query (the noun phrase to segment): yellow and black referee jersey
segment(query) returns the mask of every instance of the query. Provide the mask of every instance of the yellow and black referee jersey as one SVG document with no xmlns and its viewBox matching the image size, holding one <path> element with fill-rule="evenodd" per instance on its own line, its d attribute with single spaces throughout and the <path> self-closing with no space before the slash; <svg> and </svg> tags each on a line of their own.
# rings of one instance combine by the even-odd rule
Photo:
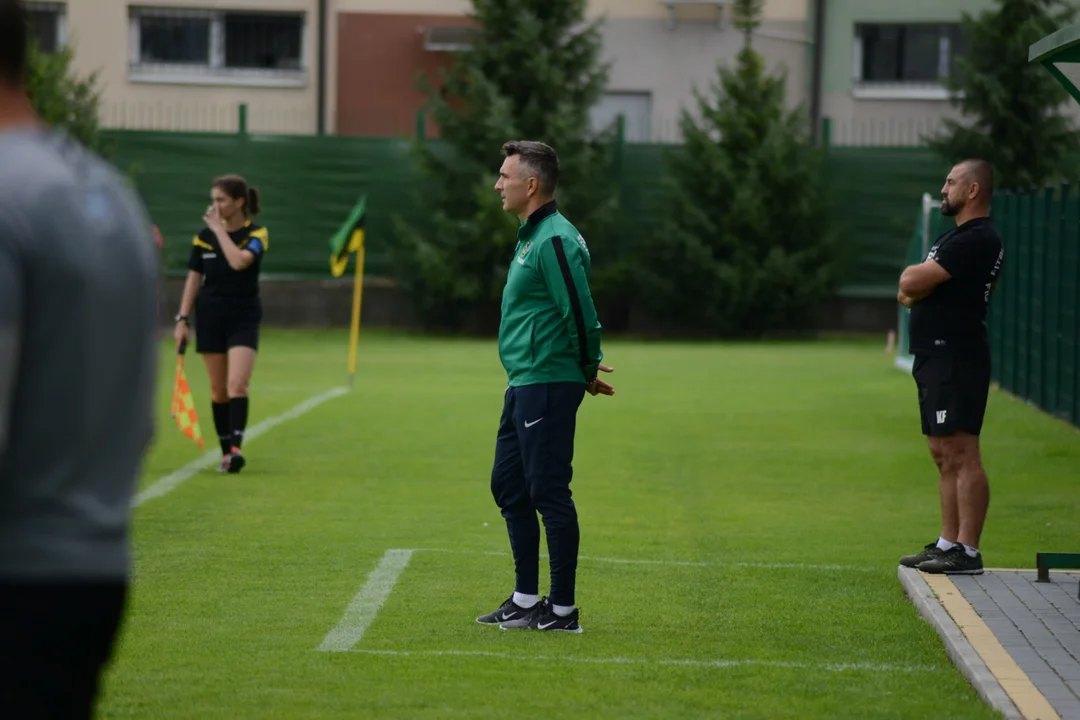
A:
<svg viewBox="0 0 1080 720">
<path fill-rule="evenodd" d="M 215 233 L 205 226 L 194 238 L 188 268 L 203 275 L 203 282 L 200 297 L 258 298 L 260 266 L 269 244 L 267 228 L 247 220 L 242 227 L 227 233 L 240 250 L 250 250 L 255 256 L 254 262 L 244 270 L 238 271 L 232 268 L 221 251 Z"/>
</svg>

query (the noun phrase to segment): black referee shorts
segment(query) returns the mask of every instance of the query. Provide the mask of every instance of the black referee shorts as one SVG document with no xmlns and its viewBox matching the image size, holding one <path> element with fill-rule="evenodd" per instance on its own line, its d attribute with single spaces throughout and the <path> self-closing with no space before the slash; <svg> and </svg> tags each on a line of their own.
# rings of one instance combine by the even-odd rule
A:
<svg viewBox="0 0 1080 720">
<path fill-rule="evenodd" d="M 991 373 L 989 351 L 973 351 L 964 353 L 944 354 L 915 354 L 912 374 L 917 386 L 922 431 L 924 435 L 937 437 L 952 435 L 958 432 L 979 435 L 982 428 L 988 396 Z"/>
<path fill-rule="evenodd" d="M 196 352 L 201 353 L 227 353 L 231 347 L 247 347 L 258 350 L 259 328 L 262 318 L 261 305 L 257 302 L 253 303 L 240 300 L 233 302 L 227 299 L 216 299 L 199 302 L 196 309 Z"/>
</svg>

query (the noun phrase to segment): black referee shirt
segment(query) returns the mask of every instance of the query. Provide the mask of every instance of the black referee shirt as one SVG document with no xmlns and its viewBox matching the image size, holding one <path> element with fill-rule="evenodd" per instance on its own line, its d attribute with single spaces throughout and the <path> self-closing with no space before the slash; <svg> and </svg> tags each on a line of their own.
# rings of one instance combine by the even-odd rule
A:
<svg viewBox="0 0 1080 720">
<path fill-rule="evenodd" d="M 250 250 L 255 256 L 254 262 L 244 270 L 236 271 L 229 264 L 221 250 L 216 235 L 208 228 L 204 228 L 194 238 L 188 268 L 203 275 L 203 283 L 199 298 L 257 298 L 259 293 L 258 279 L 262 258 L 268 248 L 268 230 L 248 220 L 242 227 L 227 233 L 240 250 Z"/>
<path fill-rule="evenodd" d="M 951 278 L 937 286 L 929 296 L 918 302 L 911 309 L 909 328 L 909 348 L 914 353 L 933 353 L 940 354 L 985 348 L 988 344 L 986 325 L 987 307 L 1003 262 L 1003 244 L 990 217 L 972 219 L 943 234 L 930 249 L 927 259 L 933 259 L 951 274 Z"/>
</svg>

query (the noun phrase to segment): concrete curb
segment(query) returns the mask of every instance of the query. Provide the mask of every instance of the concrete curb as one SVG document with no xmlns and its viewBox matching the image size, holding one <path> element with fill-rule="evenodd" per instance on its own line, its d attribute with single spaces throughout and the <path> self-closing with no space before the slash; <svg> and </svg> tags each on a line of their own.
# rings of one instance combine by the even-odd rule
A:
<svg viewBox="0 0 1080 720">
<path fill-rule="evenodd" d="M 918 570 L 898 565 L 898 577 L 907 595 L 925 620 L 933 626 L 942 640 L 951 659 L 980 695 L 989 705 L 1000 712 L 1009 720 L 1024 720 L 1024 718 L 995 677 L 933 592 Z"/>
</svg>

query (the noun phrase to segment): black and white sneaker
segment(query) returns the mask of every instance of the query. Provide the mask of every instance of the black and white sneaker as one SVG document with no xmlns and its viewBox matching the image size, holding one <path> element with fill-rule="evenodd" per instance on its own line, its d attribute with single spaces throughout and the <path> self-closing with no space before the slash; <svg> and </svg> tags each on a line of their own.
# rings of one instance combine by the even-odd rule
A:
<svg viewBox="0 0 1080 720">
<path fill-rule="evenodd" d="M 527 617 L 500 623 L 500 629 L 527 629 L 547 631 L 557 631 L 573 633 L 582 633 L 583 631 L 579 623 L 580 609 L 576 607 L 568 616 L 560 616 L 555 613 L 551 601 L 545 596 L 535 607 L 530 610 Z"/>
<path fill-rule="evenodd" d="M 511 596 L 497 609 L 494 611 L 476 618 L 477 623 L 494 625 L 506 622 L 519 621 L 531 615 L 532 609 L 523 608 L 517 605 L 513 601 L 513 596 Z"/>
<path fill-rule="evenodd" d="M 945 553 L 937 547 L 937 540 L 926 545 L 920 552 L 913 554 L 904 556 L 899 559 L 899 564 L 906 567 L 913 568 L 917 568 L 920 563 L 938 558 Z"/>
<path fill-rule="evenodd" d="M 963 545 L 956 545 L 949 550 L 943 553 L 937 558 L 922 562 L 916 567 L 919 571 L 931 574 L 960 575 L 981 575 L 984 571 L 981 553 L 977 553 L 975 557 L 969 556 Z"/>
</svg>

